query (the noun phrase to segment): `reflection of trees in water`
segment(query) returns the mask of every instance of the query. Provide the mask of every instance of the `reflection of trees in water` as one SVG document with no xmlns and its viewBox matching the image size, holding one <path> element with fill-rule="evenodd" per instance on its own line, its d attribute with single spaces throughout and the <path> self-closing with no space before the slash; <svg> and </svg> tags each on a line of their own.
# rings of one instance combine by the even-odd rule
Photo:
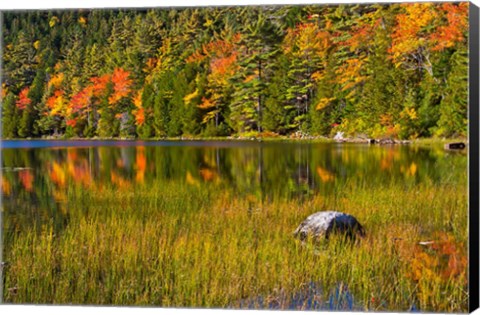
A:
<svg viewBox="0 0 480 315">
<path fill-rule="evenodd" d="M 271 200 L 275 198 L 304 198 L 313 194 L 328 195 L 337 194 L 347 185 L 354 187 L 367 187 L 373 191 L 387 184 L 415 185 L 426 180 L 434 184 L 447 180 L 464 169 L 466 174 L 466 158 L 460 155 L 446 153 L 442 150 L 393 146 L 368 146 L 328 144 L 301 144 L 253 143 L 245 146 L 225 147 L 175 146 L 62 148 L 22 149 L 2 149 L 3 165 L 2 187 L 6 221 L 14 229 L 19 229 L 23 223 L 35 221 L 40 222 L 52 220 L 60 225 L 64 224 L 68 217 L 67 193 L 76 187 L 83 189 L 96 189 L 112 185 L 121 189 L 131 189 L 136 185 L 161 185 L 167 181 L 177 181 L 189 185 L 214 185 L 221 189 L 235 191 L 235 196 L 252 198 L 256 200 Z M 23 168 L 18 171 L 8 171 L 14 168 Z"/>
<path fill-rule="evenodd" d="M 2 190 L 2 200 L 4 213 L 3 218 L 3 232 L 5 235 L 5 239 L 9 239 L 9 233 L 21 233 L 26 227 L 30 228 L 41 223 L 52 221 L 54 225 L 59 227 L 65 225 L 67 219 L 63 211 L 60 211 L 59 203 L 52 198 L 51 192 L 48 188 L 48 183 L 45 179 L 51 181 L 41 166 L 42 162 L 45 157 L 45 153 L 40 150 L 27 149 L 19 150 L 4 150 L 2 152 L 2 187 L 8 187 L 8 191 Z"/>
</svg>

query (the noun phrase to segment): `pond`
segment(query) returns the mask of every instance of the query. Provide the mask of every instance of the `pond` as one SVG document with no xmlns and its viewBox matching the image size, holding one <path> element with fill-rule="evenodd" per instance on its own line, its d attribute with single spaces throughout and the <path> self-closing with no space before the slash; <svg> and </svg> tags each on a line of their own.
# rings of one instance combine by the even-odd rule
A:
<svg viewBox="0 0 480 315">
<path fill-rule="evenodd" d="M 63 303 L 211 307 L 228 307 L 241 308 L 260 297 L 267 302 L 252 307 L 311 309 L 331 309 L 332 292 L 338 295 L 339 286 L 351 298 L 345 307 L 351 309 L 385 310 L 418 308 L 425 309 L 465 310 L 464 275 L 457 269 L 466 255 L 467 197 L 467 158 L 465 153 L 443 151 L 442 145 L 424 146 L 386 146 L 359 144 L 288 142 L 229 141 L 36 141 L 2 141 L 2 182 L 4 258 L 8 265 L 4 272 L 4 301 L 11 303 Z M 320 256 L 292 238 L 291 233 L 302 219 L 313 212 L 331 209 L 351 213 L 364 223 L 369 233 L 366 241 L 349 250 L 339 244 L 325 244 Z M 455 249 L 443 254 L 442 248 L 418 249 L 417 242 L 433 239 L 448 243 Z M 292 303 L 292 299 L 314 283 L 316 295 L 304 298 L 308 303 Z M 441 290 L 449 292 L 451 304 L 438 304 L 434 297 Z M 429 270 L 440 274 L 435 288 L 421 283 L 429 280 Z M 453 260 L 460 263 L 453 273 L 447 270 Z M 340 261 L 341 257 L 352 259 L 349 264 Z M 399 246 L 394 239 L 403 239 Z"/>
</svg>

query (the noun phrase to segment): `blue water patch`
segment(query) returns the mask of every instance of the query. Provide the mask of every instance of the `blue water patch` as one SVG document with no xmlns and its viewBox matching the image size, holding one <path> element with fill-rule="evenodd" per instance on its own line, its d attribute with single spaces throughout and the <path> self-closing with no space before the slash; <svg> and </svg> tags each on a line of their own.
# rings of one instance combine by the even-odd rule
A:
<svg viewBox="0 0 480 315">
<path fill-rule="evenodd" d="M 312 282 L 292 294 L 286 294 L 281 290 L 273 294 L 266 296 L 260 296 L 252 298 L 248 298 L 241 301 L 239 307 L 242 309 L 259 309 L 282 310 L 305 310 L 328 311 L 361 311 L 364 309 L 359 305 L 355 305 L 353 296 L 344 284 L 337 285 L 334 290 L 326 294 L 318 283 Z"/>
<path fill-rule="evenodd" d="M 421 311 L 419 308 L 418 309 L 415 303 L 413 303 L 409 311 L 413 313 L 420 313 Z"/>
</svg>

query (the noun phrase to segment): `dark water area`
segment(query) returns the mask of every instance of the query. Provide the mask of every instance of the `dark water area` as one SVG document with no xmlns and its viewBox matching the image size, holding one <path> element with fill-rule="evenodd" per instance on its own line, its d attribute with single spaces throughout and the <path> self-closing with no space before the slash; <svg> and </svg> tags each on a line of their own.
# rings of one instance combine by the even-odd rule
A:
<svg viewBox="0 0 480 315">
<path fill-rule="evenodd" d="M 5 149 L 41 148 L 66 148 L 73 147 L 77 148 L 100 147 L 144 147 L 157 146 L 168 147 L 173 146 L 177 147 L 181 146 L 196 147 L 241 147 L 247 145 L 253 145 L 258 144 L 258 142 L 248 141 L 215 141 L 193 140 L 184 141 L 166 140 L 162 141 L 122 140 L 9 140 L 1 142 L 1 147 Z"/>
<path fill-rule="evenodd" d="M 142 186 L 160 185 L 170 180 L 193 186 L 216 184 L 219 189 L 233 190 L 239 196 L 252 194 L 268 200 L 275 198 L 307 198 L 314 195 L 341 196 L 345 186 L 370 187 L 374 190 L 390 184 L 410 186 L 429 181 L 434 183 L 448 180 L 451 168 L 466 168 L 466 155 L 446 152 L 440 147 L 383 146 L 358 144 L 316 143 L 295 142 L 291 143 L 244 141 L 97 141 L 93 140 L 63 141 L 33 140 L 29 141 L 2 141 L 2 198 L 6 217 L 15 222 L 13 229 L 20 229 L 23 224 L 29 224 L 33 221 L 44 221 L 52 218 L 61 225 L 66 220 L 58 210 L 58 205 L 63 202 L 70 190 L 106 186 L 133 189 Z"/>
</svg>

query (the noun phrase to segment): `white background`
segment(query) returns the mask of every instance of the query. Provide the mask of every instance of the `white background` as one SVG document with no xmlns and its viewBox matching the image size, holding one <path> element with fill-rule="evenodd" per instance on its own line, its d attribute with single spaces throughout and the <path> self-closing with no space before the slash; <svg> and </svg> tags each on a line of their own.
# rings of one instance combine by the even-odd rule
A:
<svg viewBox="0 0 480 315">
<path fill-rule="evenodd" d="M 217 0 L 191 0 L 189 1 L 181 0 L 79 0 L 75 1 L 55 0 L 0 0 L 0 10 L 31 9 L 72 8 L 101 8 L 124 7 L 136 8 L 141 7 L 161 7 L 178 6 L 233 5 L 266 4 L 293 4 L 328 3 L 355 3 L 388 2 L 404 2 L 406 1 L 393 0 L 389 1 L 381 0 L 374 1 L 336 0 L 304 0 L 300 1 L 296 0 L 225 0 L 221 1 Z M 138 314 L 142 315 L 159 314 L 171 314 L 175 315 L 186 314 L 197 314 L 204 315 L 208 314 L 219 315 L 260 315 L 267 314 L 282 315 L 303 314 L 298 312 L 288 311 L 277 312 L 269 311 L 251 311 L 221 310 L 205 309 L 201 310 L 195 309 L 168 309 L 146 308 L 113 307 L 43 306 L 30 306 L 26 305 L 20 306 L 0 305 L 0 315 L 14 314 L 18 314 L 61 315 L 82 315 L 86 314 L 91 315 L 99 314 L 106 315 L 129 315 Z M 473 3 L 480 7 L 480 0 L 474 0 Z M 350 314 L 342 312 L 329 313 L 332 314 Z M 477 311 L 473 314 L 480 315 L 480 311 Z M 434 1 L 437 2 L 447 2 L 445 1 Z"/>
</svg>

